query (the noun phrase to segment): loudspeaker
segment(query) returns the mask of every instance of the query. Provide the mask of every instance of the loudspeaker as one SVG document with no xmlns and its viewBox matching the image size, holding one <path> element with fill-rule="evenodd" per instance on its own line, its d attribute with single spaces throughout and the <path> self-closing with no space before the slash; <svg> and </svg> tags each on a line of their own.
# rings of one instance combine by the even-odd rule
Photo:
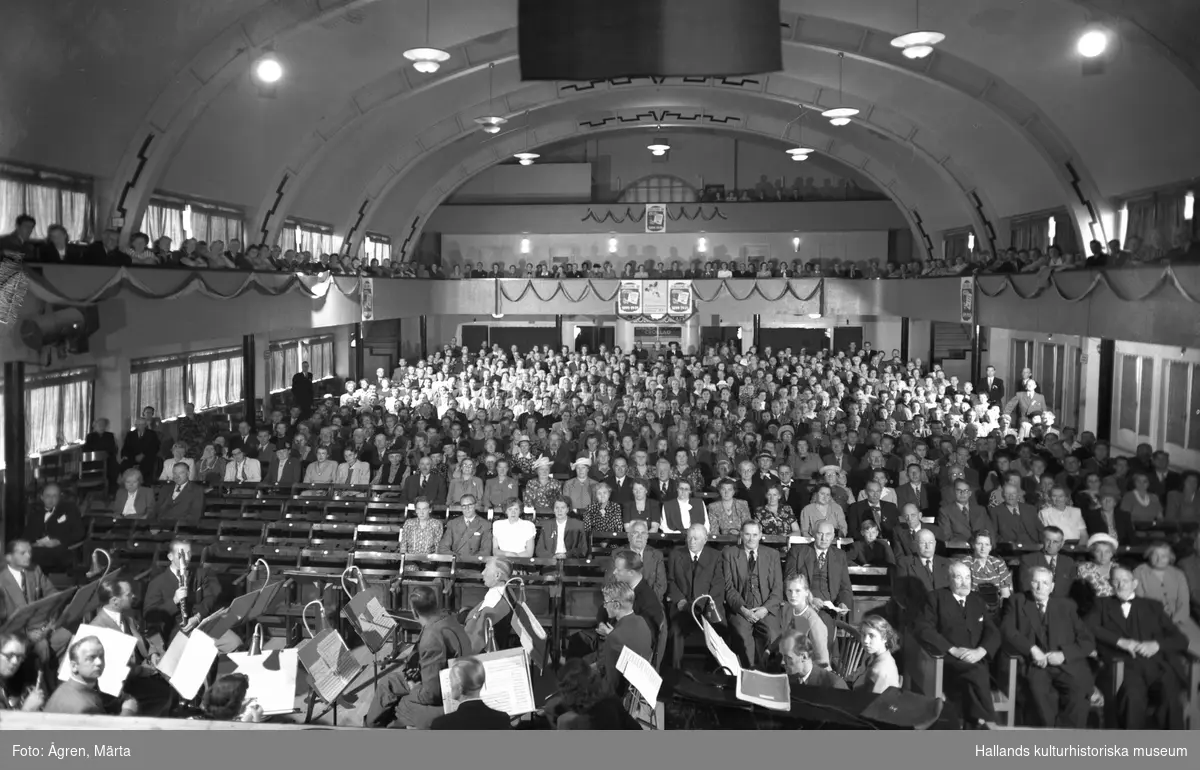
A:
<svg viewBox="0 0 1200 770">
<path fill-rule="evenodd" d="M 66 345 L 69 353 L 81 353 L 88 352 L 88 337 L 99 328 L 98 310 L 93 306 L 81 307 L 60 307 L 48 313 L 22 320 L 19 331 L 22 340 L 28 347 L 39 351 L 45 348 L 61 344 Z"/>
<path fill-rule="evenodd" d="M 519 0 L 519 53 L 523 80 L 594 80 L 627 77 L 678 77 L 735 76 L 780 71 L 782 66 L 779 0 L 545 0 Z"/>
</svg>

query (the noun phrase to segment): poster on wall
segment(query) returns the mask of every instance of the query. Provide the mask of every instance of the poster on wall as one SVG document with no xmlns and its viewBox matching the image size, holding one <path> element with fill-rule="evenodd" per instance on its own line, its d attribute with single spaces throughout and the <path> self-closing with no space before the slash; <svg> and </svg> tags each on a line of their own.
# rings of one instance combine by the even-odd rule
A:
<svg viewBox="0 0 1200 770">
<path fill-rule="evenodd" d="M 373 278 L 365 277 L 360 280 L 360 298 L 362 322 L 372 321 L 374 316 L 373 311 Z"/>
<path fill-rule="evenodd" d="M 619 315 L 640 315 L 642 311 L 642 280 L 622 280 L 618 295 L 618 304 L 617 311 Z"/>
<path fill-rule="evenodd" d="M 674 316 L 690 316 L 693 309 L 692 305 L 693 299 L 692 282 L 688 280 L 670 280 L 668 291 L 668 314 Z"/>
<path fill-rule="evenodd" d="M 962 323 L 974 325 L 975 321 L 976 289 L 976 282 L 974 277 L 961 277 L 960 307 Z"/>
<path fill-rule="evenodd" d="M 642 280 L 642 313 L 651 317 L 665 315 L 668 311 L 668 280 Z"/>
<path fill-rule="evenodd" d="M 665 233 L 667 225 L 667 212 L 666 205 L 661 203 L 652 203 L 646 204 L 645 215 L 645 233 Z"/>
</svg>

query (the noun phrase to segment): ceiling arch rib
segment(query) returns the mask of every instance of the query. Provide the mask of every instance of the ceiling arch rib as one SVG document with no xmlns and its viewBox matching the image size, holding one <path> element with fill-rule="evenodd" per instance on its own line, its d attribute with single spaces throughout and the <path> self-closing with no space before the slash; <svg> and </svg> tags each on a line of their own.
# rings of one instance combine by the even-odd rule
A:
<svg viewBox="0 0 1200 770">
<path fill-rule="evenodd" d="M 205 45 L 156 98 L 120 160 L 109 195 L 110 216 L 124 219 L 121 229 L 123 243 L 139 224 L 152 193 L 187 133 L 210 103 L 218 97 L 232 81 L 246 72 L 263 45 L 286 39 L 312 26 L 323 23 L 372 3 L 376 0 L 273 0 L 252 10 Z"/>
<path fill-rule="evenodd" d="M 702 79 L 686 84 L 680 79 L 638 79 L 619 86 L 608 83 L 583 84 L 567 83 L 532 85 L 499 99 L 510 112 L 575 102 L 588 97 L 620 98 L 625 94 L 645 95 L 680 92 L 704 104 L 719 95 L 770 102 L 775 112 L 786 116 L 785 122 L 794 118 L 797 102 L 812 106 L 819 87 L 772 75 L 769 79 L 740 79 L 736 82 Z M 874 123 L 869 115 L 864 120 L 838 130 L 837 135 L 853 144 L 858 136 L 872 132 L 903 147 L 934 171 L 942 183 L 955 190 L 963 199 L 955 225 L 965 220 L 973 224 L 982 243 L 989 243 L 990 209 L 977 202 L 974 195 L 985 196 L 963 169 L 947 162 L 947 155 L 939 147 L 925 147 L 916 139 L 927 134 L 898 116 L 890 117 L 887 125 Z M 449 116 L 433 115 L 429 131 L 416 137 L 394 153 L 386 167 L 396 171 L 415 162 L 420 156 L 473 133 L 486 140 L 487 136 L 479 132 L 472 121 L 489 105 L 485 101 Z M 266 233 L 266 242 L 273 242 L 290 206 L 278 206 L 273 228 Z M 359 155 L 372 151 L 373 145 L 356 135 L 341 140 L 352 144 Z M 390 138 L 396 134 L 389 124 L 380 124 L 373 132 Z M 354 173 L 347 170 L 361 164 L 333 163 L 339 173 Z M 812 136 L 814 123 L 804 125 L 806 136 Z M 296 177 L 297 188 L 307 180 Z M 326 185 L 317 185 L 314 189 L 325 190 Z"/>
<path fill-rule="evenodd" d="M 710 126 L 736 126 L 742 131 L 777 140 L 793 114 L 782 105 L 748 94 L 725 93 L 699 98 L 695 90 L 643 87 L 618 93 L 603 92 L 547 103 L 545 98 L 530 94 L 529 99 L 545 105 L 530 111 L 530 142 L 540 146 L 574 136 L 586 136 L 606 126 L 594 116 L 619 115 L 629 125 L 656 125 L 664 119 L 662 104 L 670 104 L 675 112 L 689 110 Z M 507 158 L 524 147 L 525 131 L 517 130 L 480 145 L 470 143 L 479 134 L 468 131 L 447 138 L 438 152 L 424 153 L 411 146 L 400 149 L 396 157 L 376 174 L 368 185 L 366 199 L 358 208 L 362 221 L 371 222 L 393 190 L 400 200 L 387 211 L 389 230 L 395 232 L 410 210 L 428 213 L 427 202 L 420 201 L 421 191 L 428 190 L 439 202 L 469 176 Z M 966 204 L 959 190 L 957 199 L 952 198 L 952 187 L 933 170 L 892 143 L 864 131 L 833 133 L 823 127 L 806 129 L 806 144 L 814 144 L 832 157 L 865 173 L 907 211 L 916 208 L 922 194 L 929 203 L 939 190 L 953 201 L 948 205 L 962 209 Z M 362 228 L 357 228 L 349 247 L 354 249 L 362 238 Z M 915 192 L 904 180 L 918 180 L 922 193 Z M 714 96 L 721 96 L 723 102 L 714 108 Z M 630 103 L 636 95 L 644 97 L 641 103 Z M 393 214 L 392 207 L 405 213 Z"/>
</svg>

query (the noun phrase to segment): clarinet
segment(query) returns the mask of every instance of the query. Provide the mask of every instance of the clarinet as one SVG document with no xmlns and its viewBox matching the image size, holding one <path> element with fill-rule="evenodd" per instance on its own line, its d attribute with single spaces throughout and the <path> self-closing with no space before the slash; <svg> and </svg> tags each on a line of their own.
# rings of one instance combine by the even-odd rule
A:
<svg viewBox="0 0 1200 770">
<path fill-rule="evenodd" d="M 183 600 L 179 603 L 180 615 L 180 628 L 186 627 L 188 621 L 187 608 L 187 598 L 186 593 L 188 589 L 188 574 L 186 562 L 181 560 L 179 565 L 180 569 L 180 575 L 185 593 Z"/>
</svg>

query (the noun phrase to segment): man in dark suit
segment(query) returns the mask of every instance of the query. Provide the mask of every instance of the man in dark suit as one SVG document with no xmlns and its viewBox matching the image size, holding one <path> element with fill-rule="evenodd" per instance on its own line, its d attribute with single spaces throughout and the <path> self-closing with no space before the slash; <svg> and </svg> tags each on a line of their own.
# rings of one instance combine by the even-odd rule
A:
<svg viewBox="0 0 1200 770">
<path fill-rule="evenodd" d="M 403 502 L 410 505 L 419 497 L 424 497 L 430 500 L 445 500 L 448 492 L 445 481 L 440 474 L 433 472 L 432 460 L 428 455 L 419 459 L 417 472 L 410 474 L 403 484 Z"/>
<path fill-rule="evenodd" d="M 473 656 L 456 660 L 450 671 L 451 699 L 459 704 L 455 711 L 434 718 L 430 726 L 430 730 L 511 730 L 511 719 L 506 713 L 493 709 L 482 700 L 481 692 L 486 682 L 486 674 L 483 664 Z"/>
<path fill-rule="evenodd" d="M 582 523 L 578 520 L 570 517 L 570 502 L 564 498 L 560 497 L 554 501 L 554 517 L 543 522 L 541 526 L 541 532 L 535 547 L 535 555 L 539 558 L 554 558 L 560 556 L 571 559 L 586 558 L 588 553 L 588 543 L 586 531 Z"/>
<path fill-rule="evenodd" d="M 714 600 L 698 608 L 721 621 L 718 602 L 722 601 L 725 595 L 725 578 L 722 558 L 715 549 L 706 547 L 708 534 L 704 525 L 694 524 L 687 530 L 687 548 L 676 547 L 671 550 L 668 561 L 668 607 L 672 645 L 671 662 L 677 670 L 682 662 L 686 636 L 698 628 L 692 613 L 692 603 L 700 596 L 709 596 Z"/>
<path fill-rule="evenodd" d="M 974 533 L 989 528 L 991 522 L 985 509 L 973 500 L 971 486 L 965 481 L 960 479 L 953 484 L 954 501 L 943 503 L 938 513 L 937 522 L 938 528 L 948 542 L 964 541 L 970 542 Z"/>
<path fill-rule="evenodd" d="M 492 552 L 492 535 L 490 523 L 476 514 L 476 499 L 471 495 L 466 495 L 458 501 L 462 508 L 462 515 L 451 519 L 446 525 L 438 547 L 438 554 L 452 554 L 465 559 L 473 559 L 490 556 Z"/>
<path fill-rule="evenodd" d="M 1099 657 L 1110 662 L 1104 674 L 1110 685 L 1106 690 L 1111 691 L 1112 660 L 1124 661 L 1124 679 L 1117 696 L 1116 710 L 1122 727 L 1128 730 L 1146 729 L 1152 696 L 1157 689 L 1158 700 L 1158 729 L 1183 729 L 1183 715 L 1180 700 L 1187 678 L 1184 657 L 1188 644 L 1187 638 L 1164 612 L 1162 604 L 1154 600 L 1136 596 L 1138 582 L 1130 571 L 1122 567 L 1113 567 L 1110 579 L 1116 595 L 1098 599 L 1085 620 L 1095 636 Z"/>
<path fill-rule="evenodd" d="M 646 619 L 634 612 L 634 590 L 624 582 L 614 580 L 605 584 L 602 590 L 605 610 L 611 622 L 596 661 L 602 677 L 606 678 L 611 691 L 619 696 L 623 695 L 626 689 L 625 681 L 617 665 L 622 652 L 626 647 L 650 663 L 654 663 L 654 633 Z"/>
<path fill-rule="evenodd" d="M 1038 416 L 1047 411 L 1047 405 L 1044 396 L 1037 391 L 1037 383 L 1031 378 L 1024 383 L 1024 391 L 1011 398 L 1004 407 L 1004 413 L 1009 415 L 1012 419 L 1013 424 L 1018 426 L 1024 421 L 1029 421 L 1033 416 Z"/>
<path fill-rule="evenodd" d="M 75 559 L 71 548 L 82 542 L 86 534 L 86 528 L 77 507 L 72 502 L 63 500 L 58 484 L 50 483 L 43 488 L 40 504 L 35 505 L 29 512 L 22 538 L 33 544 L 33 561 L 45 570 L 52 572 L 69 571 Z"/>
<path fill-rule="evenodd" d="M 976 383 L 975 390 L 979 394 L 987 396 L 989 404 L 1001 405 L 1004 403 L 1005 389 L 1005 385 L 1003 379 L 996 377 L 996 370 L 994 366 L 988 365 L 985 370 L 985 376 Z"/>
<path fill-rule="evenodd" d="M 664 504 L 678 497 L 676 480 L 670 478 L 671 461 L 660 459 L 657 464 L 657 476 L 647 481 L 648 494 L 649 498 Z"/>
<path fill-rule="evenodd" d="M 488 593 L 477 605 L 460 612 L 459 617 L 471 642 L 471 649 L 476 653 L 487 652 L 489 641 L 494 642 L 496 649 L 509 649 L 512 645 L 512 606 L 505 589 L 512 573 L 512 564 L 504 557 L 489 557 L 482 572 L 482 582 Z"/>
<path fill-rule="evenodd" d="M 797 544 L 792 546 L 787 554 L 784 575 L 804 574 L 818 606 L 830 609 L 823 603 L 828 602 L 836 607 L 839 615 L 848 615 L 853 607 L 853 596 L 848 568 L 849 562 L 845 552 L 834 546 L 834 524 L 826 518 L 817 524 L 812 544 Z"/>
<path fill-rule="evenodd" d="M 301 415 L 306 417 L 311 411 L 314 393 L 313 376 L 309 362 L 305 360 L 302 364 L 302 370 L 293 376 L 291 386 L 293 405 L 301 408 Z"/>
<path fill-rule="evenodd" d="M 844 443 L 840 438 L 834 438 L 831 442 L 830 447 L 830 451 L 822 457 L 822 461 L 826 467 L 830 465 L 836 466 L 845 473 L 850 474 L 856 469 L 859 464 L 858 459 L 845 450 Z M 822 467 L 821 475 L 824 475 Z"/>
<path fill-rule="evenodd" d="M 661 602 L 665 600 L 668 589 L 668 584 L 665 560 L 661 552 L 647 544 L 649 531 L 647 523 L 641 520 L 634 520 L 630 525 L 628 532 L 628 550 L 632 551 L 638 555 L 642 562 L 642 577 L 650 586 Z M 615 549 L 614 556 L 618 551 L 624 549 Z"/>
<path fill-rule="evenodd" d="M 809 503 L 810 497 L 806 485 L 794 479 L 792 467 L 785 462 L 780 464 L 777 469 L 780 479 L 779 486 L 782 498 L 781 502 L 789 506 L 796 515 Z"/>
<path fill-rule="evenodd" d="M 160 488 L 158 501 L 156 506 L 155 519 L 162 522 L 181 522 L 187 524 L 199 523 L 204 511 L 204 493 L 202 485 L 189 481 L 189 467 L 183 463 L 177 463 L 172 470 L 172 483 Z"/>
<path fill-rule="evenodd" d="M 617 457 L 612 464 L 612 473 L 608 481 L 612 489 L 611 500 L 624 506 L 633 501 L 633 478 L 628 475 L 628 463 L 625 458 Z"/>
<path fill-rule="evenodd" d="M 851 504 L 846 513 L 846 517 L 849 537 L 861 539 L 862 521 L 869 518 L 874 520 L 885 538 L 890 538 L 893 532 L 900 525 L 900 516 L 896 505 L 882 500 L 882 486 L 876 481 L 868 481 L 865 487 L 866 499 Z"/>
<path fill-rule="evenodd" d="M 792 687 L 808 687 L 847 690 L 847 685 L 839 676 L 829 669 L 816 666 L 813 659 L 813 643 L 810 635 L 791 628 L 781 636 L 778 646 L 784 671 L 788 676 Z"/>
<path fill-rule="evenodd" d="M 462 625 L 453 614 L 440 609 L 435 589 L 427 585 L 413 587 L 409 594 L 409 604 L 422 627 L 415 651 L 419 665 L 419 678 L 408 679 L 410 669 L 402 668 L 383 678 L 379 683 L 365 719 L 365 727 L 413 727 L 427 730 L 434 720 L 443 714 L 443 701 L 439 673 L 446 667 L 449 660 L 472 655 L 471 641 Z"/>
<path fill-rule="evenodd" d="M 1083 729 L 1086 725 L 1093 680 L 1087 659 L 1095 649 L 1095 639 L 1078 614 L 1077 606 L 1070 599 L 1052 598 L 1053 575 L 1047 567 L 1036 567 L 1031 570 L 1031 592 L 1015 595 L 1006 611 L 1001 634 L 1009 648 L 1020 654 L 1025 665 L 1025 676 L 1038 726 Z"/>
<path fill-rule="evenodd" d="M 288 488 L 301 482 L 303 478 L 301 462 L 292 455 L 292 443 L 281 439 L 275 446 L 274 457 L 269 459 L 264 455 L 260 455 L 262 485 Z"/>
<path fill-rule="evenodd" d="M 1004 504 L 990 508 L 988 514 L 991 521 L 991 530 L 997 543 L 1012 543 L 1031 544 L 1040 542 L 1042 526 L 1036 508 L 1023 502 L 1024 496 L 1020 489 L 1007 484 L 1004 488 Z"/>
<path fill-rule="evenodd" d="M 149 428 L 147 421 L 143 418 L 138 418 L 135 422 L 135 428 L 127 433 L 121 448 L 122 462 L 120 468 L 122 472 L 133 467 L 138 467 L 142 472 L 144 478 L 148 480 L 157 478 L 156 465 L 160 449 L 160 439 L 157 433 Z"/>
<path fill-rule="evenodd" d="M 780 615 L 783 603 L 783 578 L 780 555 L 775 549 L 760 545 L 762 536 L 760 523 L 749 519 L 741 526 L 741 544 L 727 548 L 724 552 L 723 570 L 726 577 L 725 605 L 730 627 L 736 641 L 740 643 L 739 656 L 746 667 L 756 668 L 762 664 L 767 647 L 779 636 L 781 628 Z"/>
<path fill-rule="evenodd" d="M 706 530 L 710 528 L 705 505 L 702 499 L 698 497 L 692 497 L 692 483 L 686 479 L 679 479 L 675 484 L 676 497 L 663 503 L 660 525 L 660 531 L 664 533 L 679 533 L 686 532 L 693 524 L 702 524 Z"/>
<path fill-rule="evenodd" d="M 159 633 L 165 648 L 178 630 L 189 633 L 216 610 L 222 589 L 216 574 L 207 566 L 191 566 L 192 546 L 190 541 L 176 539 L 170 543 L 169 567 L 151 579 L 146 587 L 143 600 L 143 617 L 148 633 Z M 236 651 L 241 641 L 231 630 L 217 640 L 217 650 L 226 653 Z M 181 620 L 185 615 L 187 619 L 181 626 Z"/>
<path fill-rule="evenodd" d="M 130 671 L 125 681 L 124 692 L 137 702 L 137 715 L 142 716 L 167 716 L 173 701 L 172 690 L 166 679 L 159 676 L 156 667 L 161 652 L 152 650 L 142 635 L 138 623 L 131 615 L 135 595 L 131 583 L 127 580 L 108 576 L 100 583 L 97 595 L 101 604 L 90 624 L 108 629 L 133 637 L 137 642 L 130 664 Z"/>
<path fill-rule="evenodd" d="M 6 543 L 5 568 L 0 568 L 0 625 L 20 609 L 31 603 L 55 594 L 57 590 L 39 567 L 32 563 L 33 547 L 29 541 L 17 538 Z M 34 654 L 43 665 L 49 665 L 62 654 L 70 643 L 72 634 L 68 629 L 33 628 L 25 630 L 32 644 Z"/>
<path fill-rule="evenodd" d="M 937 540 L 932 530 L 923 529 L 918 532 L 916 553 L 906 556 L 897 556 L 897 562 L 892 574 L 892 588 L 893 600 L 897 609 L 896 616 L 900 629 L 906 629 L 915 624 L 922 614 L 929 595 L 935 591 L 951 586 L 949 559 L 936 554 Z"/>
<path fill-rule="evenodd" d="M 917 628 L 917 638 L 930 650 L 944 659 L 945 696 L 956 699 L 967 725 L 972 726 L 995 722 L 988 665 L 1001 643 L 1000 633 L 992 621 L 984 599 L 971 591 L 972 581 L 970 567 L 961 561 L 950 564 L 951 587 L 939 589 L 930 594 Z"/>
<path fill-rule="evenodd" d="M 1170 455 L 1166 451 L 1158 450 L 1152 456 L 1152 467 L 1147 473 L 1149 484 L 1148 490 L 1159 497 L 1161 505 L 1165 508 L 1167 496 L 1169 492 L 1182 489 L 1182 475 L 1169 469 Z"/>
<path fill-rule="evenodd" d="M 938 532 L 930 525 L 925 525 L 922 520 L 922 513 L 915 504 L 909 503 L 902 507 L 902 522 L 894 529 L 891 542 L 893 552 L 897 559 L 918 554 L 919 534 L 923 531 L 931 531 L 935 539 L 935 545 L 938 538 Z"/>
<path fill-rule="evenodd" d="M 931 510 L 930 491 L 929 486 L 922 481 L 923 472 L 920 464 L 914 463 L 906 467 L 906 481 L 896 489 L 897 507 L 902 511 L 907 504 L 915 504 L 919 511 L 923 512 Z"/>
<path fill-rule="evenodd" d="M 1053 573 L 1054 579 L 1053 597 L 1064 598 L 1068 597 L 1072 583 L 1075 579 L 1077 568 L 1074 561 L 1071 557 L 1059 554 L 1064 542 L 1064 534 L 1060 528 L 1051 526 L 1043 528 L 1041 536 L 1042 552 L 1027 554 L 1020 559 L 1019 580 L 1020 590 L 1027 591 L 1031 590 L 1030 571 L 1035 567 L 1047 567 Z"/>
</svg>

